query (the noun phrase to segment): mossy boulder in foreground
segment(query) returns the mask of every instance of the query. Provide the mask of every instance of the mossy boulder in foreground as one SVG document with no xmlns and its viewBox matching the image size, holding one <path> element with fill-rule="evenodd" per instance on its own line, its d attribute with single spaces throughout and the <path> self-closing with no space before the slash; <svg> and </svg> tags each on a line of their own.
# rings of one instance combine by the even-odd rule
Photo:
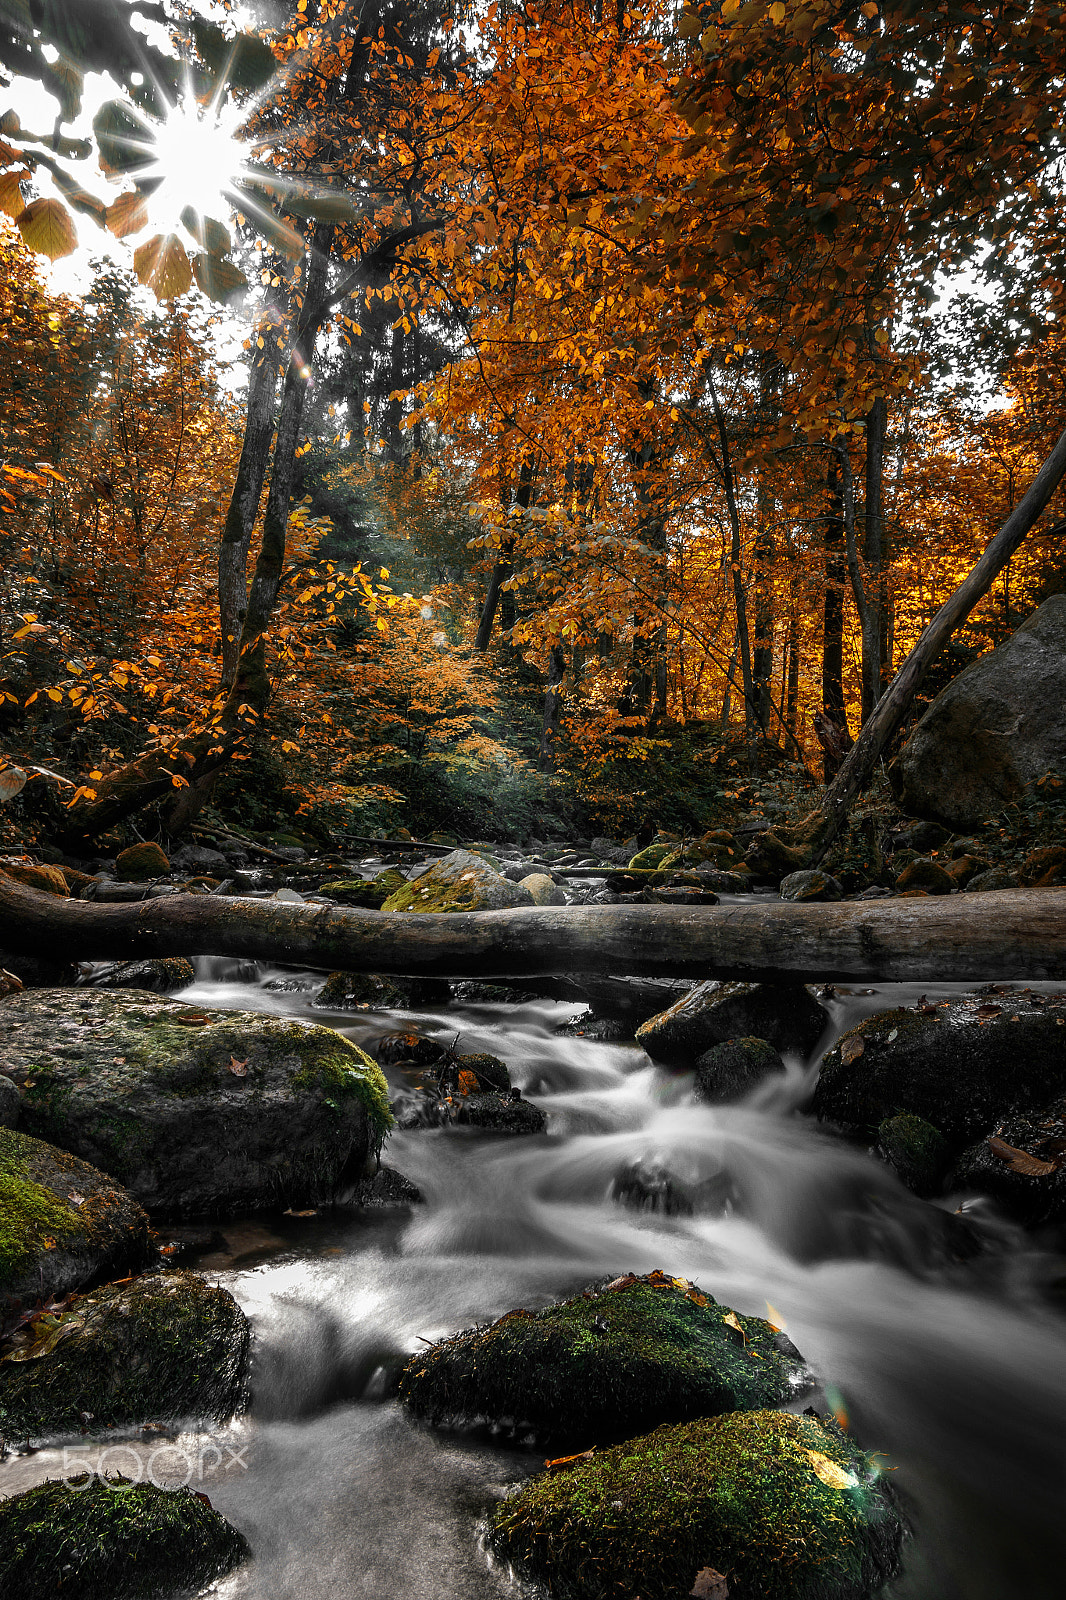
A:
<svg viewBox="0 0 1066 1600">
<path fill-rule="evenodd" d="M 23 1309 L 65 1295 L 96 1278 L 123 1272 L 142 1265 L 148 1253 L 148 1218 L 139 1204 L 109 1176 L 62 1150 L 20 1132 L 0 1128 L 0 1329 Z"/>
<path fill-rule="evenodd" d="M 585 1445 L 618 1438 L 660 1422 L 777 1404 L 810 1385 L 805 1366 L 791 1342 L 762 1319 L 737 1315 L 686 1281 L 655 1273 L 641 1279 L 629 1274 L 609 1285 L 537 1311 L 514 1310 L 488 1327 L 465 1331 L 413 1356 L 401 1374 L 400 1395 L 412 1411 L 435 1422 L 511 1421 L 516 1429 L 531 1428 L 540 1440 Z"/>
<path fill-rule="evenodd" d="M 816 1418 L 762 1410 L 707 1418 L 666 1427 L 530 1480 L 495 1509 L 489 1540 L 497 1556 L 559 1600 L 679 1600 L 692 1593 L 698 1574 L 709 1570 L 724 1577 L 731 1600 L 858 1600 L 877 1591 L 899 1571 L 903 1526 L 891 1494 L 865 1455 L 833 1425 Z"/>
<path fill-rule="evenodd" d="M 385 1079 L 372 1059 L 333 1029 L 239 1011 L 205 1011 L 143 992 L 41 990 L 10 997 L 0 1009 L 0 1050 L 6 1071 L 22 1089 L 20 1127 L 65 1148 L 116 1177 L 147 1207 L 162 1216 L 221 1215 L 241 1211 L 327 1203 L 375 1157 L 391 1124 Z"/>
<path fill-rule="evenodd" d="M 0 1593 L 28 1600 L 148 1600 L 192 1593 L 236 1567 L 251 1554 L 246 1539 L 192 1489 L 166 1490 L 120 1478 L 85 1478 L 49 1482 L 0 1503 Z"/>
<path fill-rule="evenodd" d="M 0 1434 L 9 1438 L 38 1438 L 79 1431 L 173 1421 L 224 1422 L 242 1407 L 249 1338 L 247 1320 L 229 1292 L 188 1271 L 163 1271 L 78 1296 L 65 1311 L 42 1314 L 20 1331 L 0 1357 Z"/>
</svg>

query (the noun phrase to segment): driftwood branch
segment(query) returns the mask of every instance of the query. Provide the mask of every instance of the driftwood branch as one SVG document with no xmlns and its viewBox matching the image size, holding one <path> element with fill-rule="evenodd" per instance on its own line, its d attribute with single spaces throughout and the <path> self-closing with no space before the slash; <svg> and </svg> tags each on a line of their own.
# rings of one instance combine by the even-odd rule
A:
<svg viewBox="0 0 1066 1600">
<path fill-rule="evenodd" d="M 772 901 L 704 907 L 651 906 L 542 908 L 458 914 L 374 913 L 335 907 L 181 894 L 121 906 L 69 900 L 28 889 L 0 872 L 0 946 L 72 960 L 208 954 L 305 964 L 312 968 L 442 977 L 514 978 L 554 974 L 638 975 L 643 977 L 896 981 L 1066 980 L 1066 888 L 809 905 Z"/>
</svg>

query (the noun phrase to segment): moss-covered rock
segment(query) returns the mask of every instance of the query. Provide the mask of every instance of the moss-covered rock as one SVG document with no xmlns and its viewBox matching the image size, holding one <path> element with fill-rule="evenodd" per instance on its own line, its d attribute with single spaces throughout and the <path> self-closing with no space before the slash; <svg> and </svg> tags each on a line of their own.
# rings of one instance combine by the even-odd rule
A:
<svg viewBox="0 0 1066 1600">
<path fill-rule="evenodd" d="M 808 1385 L 806 1370 L 792 1343 L 761 1318 L 738 1316 L 690 1283 L 657 1273 L 641 1279 L 631 1275 L 538 1311 L 514 1310 L 488 1327 L 465 1331 L 413 1356 L 401 1375 L 400 1396 L 413 1413 L 439 1423 L 506 1422 L 555 1444 L 588 1444 L 615 1439 L 659 1422 L 774 1405 Z"/>
<path fill-rule="evenodd" d="M 16 1085 L 4 1074 L 0 1072 L 0 1128 L 14 1128 L 17 1124 L 20 1106 L 20 1097 Z"/>
<path fill-rule="evenodd" d="M 930 857 L 919 857 L 906 864 L 895 880 L 896 887 L 901 893 L 913 890 L 923 890 L 930 894 L 937 895 L 950 894 L 957 886 L 955 880 L 943 864 Z"/>
<path fill-rule="evenodd" d="M 694 1091 L 696 1099 L 709 1103 L 723 1103 L 737 1099 L 748 1093 L 767 1077 L 785 1074 L 785 1066 L 777 1050 L 767 1041 L 754 1036 L 727 1041 L 703 1053 L 696 1061 Z"/>
<path fill-rule="evenodd" d="M 844 1034 L 824 1057 L 814 1097 L 815 1115 L 869 1136 L 887 1119 L 905 1112 L 921 1118 L 941 1131 L 954 1148 L 992 1130 L 998 1118 L 1043 1102 L 1066 1084 L 1066 998 L 996 993 L 966 996 L 942 1005 L 878 1012 Z"/>
<path fill-rule="evenodd" d="M 153 1273 L 76 1297 L 64 1311 L 42 1314 L 25 1326 L 0 1354 L 0 1434 L 10 1438 L 36 1438 L 76 1432 L 87 1424 L 91 1431 L 154 1422 L 223 1423 L 243 1406 L 249 1335 L 247 1320 L 229 1292 L 190 1272 L 173 1270 Z"/>
<path fill-rule="evenodd" d="M 164 1216 L 221 1215 L 236 1211 L 325 1204 L 378 1153 L 390 1123 L 386 1081 L 373 1060 L 334 1030 L 240 1011 L 202 1011 L 140 991 L 44 990 L 11 997 L 0 1010 L 0 1047 L 8 1072 L 22 1088 L 20 1127 L 66 1148 L 118 1178 L 143 1204 Z"/>
<path fill-rule="evenodd" d="M 205 1496 L 189 1488 L 166 1490 L 120 1477 L 53 1480 L 0 1502 L 0 1592 L 22 1600 L 54 1600 L 60 1593 L 67 1600 L 159 1600 L 193 1592 L 236 1567 L 251 1554 L 246 1539 L 210 1506 Z"/>
<path fill-rule="evenodd" d="M 26 861 L 5 861 L 0 861 L 0 871 L 31 888 L 62 897 L 67 897 L 69 893 L 67 882 L 59 867 L 52 865 L 41 865 Z"/>
<path fill-rule="evenodd" d="M 966 892 L 985 892 L 1019 887 L 1018 875 L 1013 869 L 1005 865 L 999 865 L 973 875 L 966 884 Z"/>
<path fill-rule="evenodd" d="M 495 1553 L 558 1600 L 679 1600 L 693 1592 L 697 1575 L 709 1569 L 724 1576 L 731 1600 L 858 1600 L 875 1592 L 898 1573 L 904 1529 L 892 1495 L 867 1456 L 830 1423 L 761 1409 L 661 1427 L 650 1434 L 533 1478 L 495 1508 L 489 1538 Z"/>
<path fill-rule="evenodd" d="M 116 875 L 120 881 L 141 882 L 168 874 L 171 870 L 170 860 L 160 846 L 153 842 L 141 842 L 120 852 L 116 859 Z"/>
<path fill-rule="evenodd" d="M 644 1022 L 636 1031 L 636 1039 L 654 1060 L 677 1066 L 691 1065 L 706 1050 L 727 1040 L 755 1036 L 768 1041 L 776 1047 L 810 1051 L 826 1025 L 826 1014 L 805 985 L 794 983 L 763 984 L 710 980 L 696 986 L 666 1010 Z"/>
<path fill-rule="evenodd" d="M 372 880 L 357 878 L 334 879 L 323 883 L 319 892 L 345 905 L 368 910 L 380 910 L 388 897 L 403 888 L 407 881 L 403 874 L 391 869 L 381 872 Z"/>
<path fill-rule="evenodd" d="M 940 1131 L 922 1118 L 911 1114 L 904 1113 L 885 1119 L 879 1126 L 877 1134 L 878 1149 L 884 1160 L 893 1167 L 903 1184 L 919 1196 L 933 1195 L 940 1188 L 949 1154 L 948 1145 Z"/>
<path fill-rule="evenodd" d="M 958 889 L 965 889 L 974 878 L 990 869 L 988 861 L 982 858 L 969 853 L 963 853 L 943 863 L 945 869 Z"/>
<path fill-rule="evenodd" d="M 402 1008 L 409 1003 L 409 988 L 400 980 L 368 974 L 337 972 L 331 974 L 312 1002 L 314 1009 L 331 1010 L 382 1010 Z"/>
<path fill-rule="evenodd" d="M 389 912 L 426 912 L 441 913 L 514 908 L 535 903 L 528 891 L 506 879 L 480 855 L 464 850 L 455 850 L 403 885 L 384 902 L 382 910 Z"/>
<path fill-rule="evenodd" d="M 1054 1100 L 1034 1110 L 1005 1117 L 997 1123 L 994 1132 L 965 1149 L 951 1172 L 948 1181 L 952 1189 L 975 1190 L 992 1198 L 1003 1210 L 1029 1226 L 1066 1222 L 1066 1095 L 1057 1095 Z"/>
<path fill-rule="evenodd" d="M 172 993 L 193 983 L 195 978 L 194 968 L 188 959 L 180 957 L 160 957 L 107 963 L 92 973 L 88 981 L 89 987 L 111 989 L 116 988 L 145 990 L 157 993 Z"/>
<path fill-rule="evenodd" d="M 474 1128 L 502 1135 L 515 1136 L 540 1134 L 546 1128 L 546 1115 L 540 1108 L 522 1097 L 517 1089 L 449 1093 L 432 1089 L 422 1089 L 396 1097 L 392 1107 L 397 1127 L 405 1131 L 423 1128 L 454 1127 Z"/>
<path fill-rule="evenodd" d="M 804 869 L 791 873 L 780 881 L 779 890 L 781 899 L 788 902 L 810 903 L 835 902 L 843 898 L 842 886 L 836 878 L 825 872 L 815 869 Z"/>
<path fill-rule="evenodd" d="M 664 842 L 660 841 L 650 844 L 639 851 L 629 860 L 628 867 L 637 870 L 659 869 L 666 859 L 678 853 L 678 847 L 675 841 Z"/>
<path fill-rule="evenodd" d="M 142 1266 L 148 1254 L 148 1218 L 138 1203 L 108 1176 L 75 1157 L 23 1133 L 0 1128 L 0 1329 L 24 1308 L 65 1295 L 101 1276 L 112 1275 Z"/>
</svg>

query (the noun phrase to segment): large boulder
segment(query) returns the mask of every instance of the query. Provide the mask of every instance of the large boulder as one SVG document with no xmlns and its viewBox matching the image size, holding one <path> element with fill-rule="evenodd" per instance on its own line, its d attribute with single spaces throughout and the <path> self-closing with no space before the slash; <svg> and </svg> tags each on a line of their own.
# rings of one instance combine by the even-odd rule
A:
<svg viewBox="0 0 1066 1600">
<path fill-rule="evenodd" d="M 191 1272 L 173 1270 L 152 1273 L 79 1296 L 61 1311 L 44 1312 L 23 1327 L 0 1361 L 0 1437 L 31 1438 L 161 1422 L 224 1423 L 244 1405 L 249 1333 L 246 1317 L 228 1292 Z"/>
<path fill-rule="evenodd" d="M 1066 769 L 1066 593 L 1051 596 L 1004 644 L 971 664 L 941 692 L 911 735 L 892 772 L 902 806 L 910 813 L 937 819 L 957 831 L 979 826 L 1020 793 L 1026 784 L 1053 768 Z"/>
<path fill-rule="evenodd" d="M 385 912 L 459 912 L 511 908 L 534 905 L 533 896 L 525 889 L 507 880 L 484 859 L 470 852 L 457 849 L 428 867 L 416 877 L 408 881 L 385 900 L 381 908 Z"/>
<path fill-rule="evenodd" d="M 231 1214 L 240 1211 L 326 1204 L 376 1156 L 391 1122 L 385 1078 L 370 1057 L 332 1029 L 240 1011 L 202 1011 L 146 992 L 37 990 L 8 998 L 0 1009 L 0 1050 L 7 1072 L 22 1089 L 20 1128 L 60 1145 L 118 1178 L 147 1208 L 166 1216 Z"/>
<path fill-rule="evenodd" d="M 251 1553 L 246 1539 L 212 1508 L 206 1496 L 189 1487 L 169 1490 L 119 1477 L 82 1476 L 76 1479 L 50 1480 L 24 1493 L 0 1501 L 0 1593 L 23 1600 L 54 1600 L 60 1593 L 67 1600 L 158 1600 L 195 1593 L 245 1560 Z"/>
<path fill-rule="evenodd" d="M 823 1059 L 814 1098 L 815 1115 L 866 1135 L 902 1112 L 923 1119 L 956 1146 L 990 1132 L 1000 1117 L 1041 1104 L 1066 1085 L 1066 997 L 1011 993 L 968 996 L 935 1006 L 923 1004 L 913 1010 L 899 1008 L 877 1013 L 844 1034 Z"/>
<path fill-rule="evenodd" d="M 737 1600 L 863 1600 L 899 1573 L 904 1527 L 891 1490 L 871 1459 L 830 1421 L 759 1409 L 666 1426 L 610 1449 L 552 1463 L 501 1502 L 492 1514 L 488 1540 L 496 1555 L 539 1589 L 566 1600 L 678 1600 L 685 1595 L 732 1596 Z"/>
<path fill-rule="evenodd" d="M 964 1150 L 948 1179 L 952 1189 L 975 1190 L 991 1197 L 1003 1209 L 1027 1225 L 1066 1222 L 1066 1095 L 1059 1095 L 1047 1105 L 1008 1116 L 998 1122 L 993 1133 Z"/>
<path fill-rule="evenodd" d="M 143 1264 L 148 1254 L 148 1219 L 142 1207 L 109 1176 L 66 1152 L 20 1132 L 0 1128 L 0 1328 L 26 1308 L 61 1297 L 99 1277 L 126 1272 Z"/>
<path fill-rule="evenodd" d="M 156 957 L 123 961 L 105 962 L 91 972 L 85 980 L 85 984 L 93 988 L 150 990 L 159 993 L 171 993 L 190 985 L 195 981 L 195 972 L 192 963 L 184 957 Z"/>
<path fill-rule="evenodd" d="M 767 984 L 709 980 L 698 985 L 664 1011 L 644 1022 L 634 1035 L 652 1059 L 673 1066 L 692 1066 L 696 1059 L 713 1046 L 737 1038 L 758 1037 L 780 1049 L 811 1050 L 827 1024 L 827 1015 L 804 984 L 784 982 Z"/>
<path fill-rule="evenodd" d="M 697 1060 L 695 1068 L 694 1098 L 705 1103 L 724 1103 L 741 1098 L 769 1077 L 783 1077 L 786 1071 L 785 1065 L 778 1052 L 767 1040 L 756 1038 L 739 1038 L 717 1045 L 702 1054 Z"/>
<path fill-rule="evenodd" d="M 618 1438 L 660 1422 L 779 1404 L 810 1386 L 809 1375 L 792 1343 L 763 1319 L 737 1315 L 689 1282 L 657 1273 L 642 1278 L 628 1275 L 606 1286 L 536 1311 L 514 1310 L 486 1328 L 472 1328 L 416 1354 L 405 1367 L 400 1384 L 401 1398 L 414 1413 L 436 1422 L 471 1422 L 478 1418 L 534 1431 L 538 1439 L 559 1445 L 595 1443 Z"/>
</svg>

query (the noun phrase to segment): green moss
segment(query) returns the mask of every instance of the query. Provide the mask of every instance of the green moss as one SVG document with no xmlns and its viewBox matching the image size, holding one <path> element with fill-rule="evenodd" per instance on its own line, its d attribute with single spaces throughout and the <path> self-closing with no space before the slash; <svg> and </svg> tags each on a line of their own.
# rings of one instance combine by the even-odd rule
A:
<svg viewBox="0 0 1066 1600">
<path fill-rule="evenodd" d="M 903 1527 L 891 1495 L 866 1456 L 832 1425 L 813 1417 L 758 1410 L 666 1426 L 564 1469 L 536 1476 L 496 1508 L 489 1535 L 496 1553 L 560 1600 L 677 1600 L 691 1592 L 697 1572 L 709 1566 L 726 1576 L 731 1600 L 860 1600 L 898 1573 Z"/>
<path fill-rule="evenodd" d="M 52 1242 L 71 1242 L 86 1237 L 85 1221 L 74 1206 L 30 1177 L 27 1166 L 27 1155 L 35 1142 L 9 1129 L 0 1129 L 0 1287 L 10 1283 Z"/>
<path fill-rule="evenodd" d="M 878 1129 L 878 1144 L 882 1155 L 896 1171 L 902 1182 L 916 1193 L 926 1195 L 935 1191 L 942 1179 L 949 1155 L 948 1143 L 937 1128 L 918 1116 L 904 1113 L 883 1120 Z"/>
<path fill-rule="evenodd" d="M 379 1065 L 365 1052 L 337 1032 L 337 1052 L 322 1058 L 318 1047 L 312 1052 L 305 1043 L 300 1053 L 306 1058 L 290 1076 L 290 1085 L 295 1090 L 315 1090 L 330 1104 L 354 1098 L 361 1102 L 369 1118 L 372 1147 L 377 1154 L 393 1124 L 387 1081 Z M 313 1035 L 303 1034 L 303 1040 L 313 1039 Z"/>
<path fill-rule="evenodd" d="M 42 1314 L 20 1334 L 0 1361 L 0 1436 L 26 1438 L 78 1432 L 84 1413 L 92 1417 L 92 1429 L 191 1418 L 222 1423 L 241 1407 L 249 1338 L 247 1321 L 229 1293 L 192 1273 L 176 1271 L 151 1274 L 78 1297 L 59 1315 Z"/>
<path fill-rule="evenodd" d="M 412 881 L 405 880 L 403 886 L 388 896 L 382 905 L 382 910 L 388 912 L 414 911 L 426 913 L 446 913 L 480 910 L 482 901 L 480 886 L 475 878 L 468 883 L 443 882 L 426 874 Z"/>
<path fill-rule="evenodd" d="M 659 868 L 669 857 L 676 857 L 680 854 L 679 847 L 674 841 L 666 843 L 653 843 L 637 853 L 629 861 L 628 866 L 634 870 Z"/>
<path fill-rule="evenodd" d="M 346 905 L 366 909 L 380 909 L 385 901 L 391 895 L 404 887 L 407 881 L 400 872 L 388 870 L 379 874 L 371 881 L 360 879 L 340 879 L 323 883 L 320 892 Z"/>
<path fill-rule="evenodd" d="M 413 1357 L 401 1375 L 400 1394 L 412 1411 L 435 1422 L 512 1419 L 516 1427 L 531 1427 L 540 1439 L 586 1446 L 664 1421 L 777 1404 L 805 1385 L 805 1369 L 796 1349 L 763 1319 L 736 1315 L 691 1285 L 657 1275 L 619 1280 L 620 1287 L 588 1292 L 536 1312 L 514 1311 L 487 1328 L 465 1331 Z"/>
<path fill-rule="evenodd" d="M 196 1590 L 244 1561 L 251 1553 L 245 1538 L 190 1488 L 169 1491 L 121 1478 L 84 1478 L 49 1482 L 0 1503 L 0 1592 L 26 1600 L 52 1600 L 59 1592 L 78 1600 L 155 1600 Z"/>
</svg>

